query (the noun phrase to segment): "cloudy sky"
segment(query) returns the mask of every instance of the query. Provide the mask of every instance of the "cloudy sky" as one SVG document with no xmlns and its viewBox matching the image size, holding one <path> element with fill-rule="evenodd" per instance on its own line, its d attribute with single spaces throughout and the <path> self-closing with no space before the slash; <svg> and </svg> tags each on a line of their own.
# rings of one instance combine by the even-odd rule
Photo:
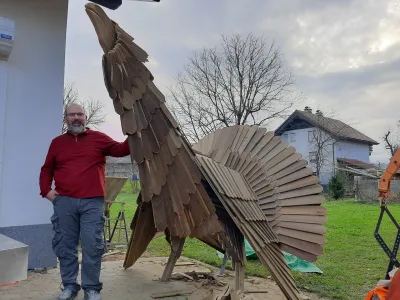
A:
<svg viewBox="0 0 400 300">
<path fill-rule="evenodd" d="M 388 129 L 396 130 L 396 122 L 400 117 L 400 0 L 286 0 L 280 1 L 264 0 L 163 0 L 159 3 L 152 3 L 123 0 L 123 5 L 116 11 L 105 9 L 106 13 L 135 38 L 136 43 L 150 54 L 149 68 L 155 76 L 155 82 L 162 91 L 166 92 L 173 79 L 194 52 L 206 47 L 218 46 L 221 34 L 244 33 L 253 32 L 274 40 L 284 57 L 287 67 L 292 69 L 298 90 L 302 92 L 307 98 L 295 108 L 303 109 L 305 105 L 324 111 L 334 111 L 340 120 L 351 123 L 354 127 L 382 144 L 374 148 L 372 161 L 388 162 L 388 157 L 381 140 L 382 133 Z M 118 115 L 114 111 L 104 86 L 101 64 L 102 52 L 92 25 L 84 10 L 85 0 L 70 0 L 67 36 L 66 69 L 65 84 L 73 83 L 82 97 L 89 97 L 103 101 L 107 115 L 106 123 L 99 129 L 120 141 L 124 140 Z M 282 120 L 277 120 L 271 129 L 275 129 Z"/>
</svg>

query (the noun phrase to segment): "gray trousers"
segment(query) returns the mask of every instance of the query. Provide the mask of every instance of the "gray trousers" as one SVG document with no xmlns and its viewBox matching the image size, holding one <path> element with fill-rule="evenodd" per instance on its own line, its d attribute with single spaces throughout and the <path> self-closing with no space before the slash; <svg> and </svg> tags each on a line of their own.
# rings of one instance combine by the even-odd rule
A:
<svg viewBox="0 0 400 300">
<path fill-rule="evenodd" d="M 60 263 L 60 269 L 62 282 L 64 287 L 70 286 L 77 291 L 81 289 L 77 279 L 79 269 L 77 248 L 80 239 L 81 240 L 82 252 L 81 280 L 83 289 L 94 289 L 99 291 L 103 288 L 100 279 L 101 261 L 105 248 L 103 236 L 104 220 L 104 197 L 81 199 L 58 195 L 53 202 L 54 213 L 50 219 L 53 225 L 54 235 L 52 242 L 53 251 L 58 258 Z"/>
</svg>

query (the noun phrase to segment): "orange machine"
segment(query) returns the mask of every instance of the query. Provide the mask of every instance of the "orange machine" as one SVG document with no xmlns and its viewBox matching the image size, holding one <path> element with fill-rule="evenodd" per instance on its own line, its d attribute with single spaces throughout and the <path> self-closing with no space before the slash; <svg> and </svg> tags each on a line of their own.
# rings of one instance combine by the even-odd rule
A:
<svg viewBox="0 0 400 300">
<path fill-rule="evenodd" d="M 399 269 L 395 273 L 393 277 L 389 280 L 380 281 L 375 288 L 368 293 L 364 300 L 399 300 L 400 298 L 400 273 Z"/>
<path fill-rule="evenodd" d="M 378 197 L 380 202 L 381 212 L 379 218 L 378 223 L 375 230 L 375 237 L 383 249 L 390 259 L 389 265 L 387 270 L 386 279 L 389 279 L 389 272 L 395 267 L 400 268 L 400 264 L 397 259 L 397 254 L 400 244 L 400 226 L 390 212 L 387 207 L 387 200 L 390 196 L 390 184 L 393 177 L 400 168 L 400 148 L 392 158 L 384 173 L 381 177 L 379 181 L 378 192 Z M 397 228 L 398 231 L 392 252 L 383 240 L 379 233 L 379 229 L 382 219 L 383 215 L 386 211 L 389 217 Z"/>
<path fill-rule="evenodd" d="M 384 173 L 381 177 L 379 181 L 379 190 L 378 188 L 379 193 L 378 196 L 382 205 L 386 205 L 386 201 L 390 196 L 390 186 L 391 180 L 400 168 L 400 149 L 399 149 L 392 158 Z"/>
<path fill-rule="evenodd" d="M 382 300 L 400 300 L 400 271 L 397 271 L 393 278 L 389 274 L 394 267 L 400 268 L 400 264 L 397 259 L 397 254 L 400 244 L 400 227 L 399 225 L 390 212 L 387 207 L 387 201 L 390 196 L 390 184 L 393 177 L 400 168 L 400 148 L 392 158 L 384 173 L 379 180 L 378 192 L 378 196 L 380 203 L 381 212 L 379 218 L 375 231 L 375 237 L 383 249 L 390 259 L 386 275 L 386 284 L 379 285 L 366 296 L 365 300 L 377 299 Z M 383 240 L 379 233 L 379 229 L 383 215 L 386 212 L 398 230 L 395 242 L 392 250 L 390 250 L 386 243 Z"/>
</svg>

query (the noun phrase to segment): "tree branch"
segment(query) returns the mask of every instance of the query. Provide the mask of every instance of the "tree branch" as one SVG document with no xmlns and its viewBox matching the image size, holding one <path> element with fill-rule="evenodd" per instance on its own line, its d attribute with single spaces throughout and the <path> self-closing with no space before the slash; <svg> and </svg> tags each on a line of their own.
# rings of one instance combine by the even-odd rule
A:
<svg viewBox="0 0 400 300">
<path fill-rule="evenodd" d="M 88 118 L 87 122 L 87 126 L 97 127 L 102 124 L 105 120 L 105 114 L 103 113 L 104 105 L 99 100 L 87 99 L 84 100 L 80 99 L 77 90 L 73 86 L 73 84 L 64 87 L 63 114 L 68 106 L 72 104 L 77 104 L 81 105 L 84 109 Z M 67 130 L 67 126 L 63 121 L 62 126 L 62 133 L 65 133 Z"/>
<path fill-rule="evenodd" d="M 230 37 L 222 36 L 220 48 L 204 48 L 200 53 L 196 53 L 191 57 L 181 73 L 176 77 L 174 86 L 169 89 L 177 119 L 194 143 L 205 135 L 219 128 L 240 124 L 256 124 L 262 126 L 272 119 L 288 116 L 288 111 L 302 97 L 294 89 L 294 82 L 291 72 L 285 66 L 278 50 L 273 43 L 268 46 L 264 38 L 250 34 L 246 36 L 236 34 Z"/>
<path fill-rule="evenodd" d="M 388 150 L 389 150 L 390 155 L 392 158 L 399 149 L 400 144 L 399 141 L 397 141 L 389 136 L 391 135 L 391 131 L 389 129 L 384 135 L 382 138 L 385 144 L 385 148 Z"/>
</svg>

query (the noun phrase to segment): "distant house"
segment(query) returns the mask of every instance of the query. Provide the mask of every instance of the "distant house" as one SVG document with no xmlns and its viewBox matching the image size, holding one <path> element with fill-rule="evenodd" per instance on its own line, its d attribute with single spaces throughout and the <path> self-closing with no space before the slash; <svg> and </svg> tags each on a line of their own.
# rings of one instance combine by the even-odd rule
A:
<svg viewBox="0 0 400 300">
<path fill-rule="evenodd" d="M 366 169 L 375 167 L 369 162 L 369 158 L 373 150 L 373 146 L 379 143 L 350 126 L 338 120 L 324 116 L 321 111 L 312 112 L 311 108 L 307 107 L 303 111 L 299 110 L 294 111 L 275 131 L 275 135 L 282 137 L 282 140 L 295 147 L 297 152 L 302 154 L 303 158 L 307 160 L 309 164 L 313 169 L 315 174 L 319 176 L 321 185 L 327 185 L 337 166 L 343 165 Z"/>
<path fill-rule="evenodd" d="M 132 164 L 131 158 L 128 154 L 128 156 L 122 157 L 107 157 L 106 159 L 105 174 L 107 176 L 122 177 L 127 178 L 130 180 L 136 180 L 138 177 L 138 169 L 136 163 Z"/>
</svg>

